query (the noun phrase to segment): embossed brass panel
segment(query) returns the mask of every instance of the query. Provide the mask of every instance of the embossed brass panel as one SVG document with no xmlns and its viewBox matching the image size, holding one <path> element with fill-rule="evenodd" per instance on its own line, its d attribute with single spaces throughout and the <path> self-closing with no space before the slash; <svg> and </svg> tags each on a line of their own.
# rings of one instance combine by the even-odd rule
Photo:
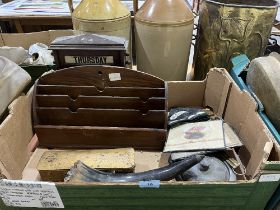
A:
<svg viewBox="0 0 280 210">
<path fill-rule="evenodd" d="M 221 67 L 229 69 L 229 67 L 231 57 L 240 54 L 246 54 L 251 59 L 263 55 L 277 11 L 277 2 L 272 0 L 268 1 L 261 0 L 255 1 L 251 0 L 247 1 L 233 0 L 218 0 L 214 1 L 208 0 L 204 0 L 201 5 L 198 35 L 195 52 L 196 57 L 195 66 L 195 80 L 200 80 L 205 78 L 210 68 L 215 67 Z"/>
</svg>

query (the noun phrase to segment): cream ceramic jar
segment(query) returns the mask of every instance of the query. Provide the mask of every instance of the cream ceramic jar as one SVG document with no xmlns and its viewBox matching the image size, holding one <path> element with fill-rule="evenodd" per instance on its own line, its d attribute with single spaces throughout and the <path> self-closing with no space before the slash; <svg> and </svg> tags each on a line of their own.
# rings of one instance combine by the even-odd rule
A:
<svg viewBox="0 0 280 210">
<path fill-rule="evenodd" d="M 135 33 L 136 41 L 136 57 L 137 69 L 154 75 L 168 81 L 175 80 L 186 80 L 186 76 L 188 65 L 189 52 L 192 39 L 193 27 L 193 14 L 184 0 L 147 0 L 140 9 L 135 16 L 136 34 Z"/>
<path fill-rule="evenodd" d="M 82 0 L 80 4 L 73 10 L 72 0 L 68 0 L 70 11 L 72 11 L 72 15 L 73 27 L 76 34 L 91 33 L 106 35 L 116 36 L 125 38 L 129 42 L 127 51 L 129 55 L 131 51 L 131 18 L 130 11 L 118 0 Z"/>
</svg>

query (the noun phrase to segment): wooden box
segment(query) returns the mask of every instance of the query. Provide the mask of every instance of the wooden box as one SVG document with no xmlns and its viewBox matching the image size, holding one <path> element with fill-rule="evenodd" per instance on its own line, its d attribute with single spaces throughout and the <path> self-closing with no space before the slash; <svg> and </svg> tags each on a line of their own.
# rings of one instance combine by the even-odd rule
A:
<svg viewBox="0 0 280 210">
<path fill-rule="evenodd" d="M 55 63 L 58 69 L 74 66 L 85 65 L 103 65 L 120 66 L 124 67 L 126 64 L 126 43 L 127 43 L 124 39 L 117 37 L 113 37 L 102 35 L 85 34 L 81 35 L 69 36 L 64 37 L 60 37 L 54 40 L 50 45 L 49 49 L 53 50 L 53 54 L 55 59 Z"/>
</svg>

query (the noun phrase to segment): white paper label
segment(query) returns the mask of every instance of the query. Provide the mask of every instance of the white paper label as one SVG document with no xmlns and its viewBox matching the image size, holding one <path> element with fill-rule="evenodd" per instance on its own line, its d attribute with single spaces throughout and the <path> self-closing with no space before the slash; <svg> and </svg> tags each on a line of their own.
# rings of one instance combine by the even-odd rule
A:
<svg viewBox="0 0 280 210">
<path fill-rule="evenodd" d="M 109 74 L 109 80 L 112 81 L 117 81 L 121 80 L 121 78 L 120 73 L 113 73 Z"/>
<path fill-rule="evenodd" d="M 261 175 L 259 179 L 259 182 L 275 182 L 279 181 L 280 178 L 280 174 L 263 174 L 265 175 Z"/>
<path fill-rule="evenodd" d="M 139 187 L 142 188 L 159 188 L 160 186 L 160 180 L 151 180 L 149 181 L 139 181 Z"/>
<path fill-rule="evenodd" d="M 26 207 L 49 208 L 64 208 L 64 206 L 61 199 L 56 187 L 54 183 L 42 182 L 23 181 L 19 180 L 8 180 L 2 179 L 4 180 L 0 180 L 0 195 L 5 205 L 15 207 Z"/>
</svg>

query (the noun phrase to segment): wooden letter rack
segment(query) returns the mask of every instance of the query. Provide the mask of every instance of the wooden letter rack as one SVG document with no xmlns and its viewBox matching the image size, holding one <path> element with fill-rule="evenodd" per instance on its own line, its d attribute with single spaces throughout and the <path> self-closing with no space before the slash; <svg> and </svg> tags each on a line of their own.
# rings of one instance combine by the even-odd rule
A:
<svg viewBox="0 0 280 210">
<path fill-rule="evenodd" d="M 166 84 L 163 80 L 145 73 L 120 67 L 90 66 L 81 66 L 62 69 L 43 76 L 36 81 L 33 102 L 33 116 L 34 128 L 39 140 L 39 145 L 51 148 L 108 148 L 131 147 L 136 149 L 151 150 L 162 150 L 167 136 L 167 101 Z"/>
</svg>

